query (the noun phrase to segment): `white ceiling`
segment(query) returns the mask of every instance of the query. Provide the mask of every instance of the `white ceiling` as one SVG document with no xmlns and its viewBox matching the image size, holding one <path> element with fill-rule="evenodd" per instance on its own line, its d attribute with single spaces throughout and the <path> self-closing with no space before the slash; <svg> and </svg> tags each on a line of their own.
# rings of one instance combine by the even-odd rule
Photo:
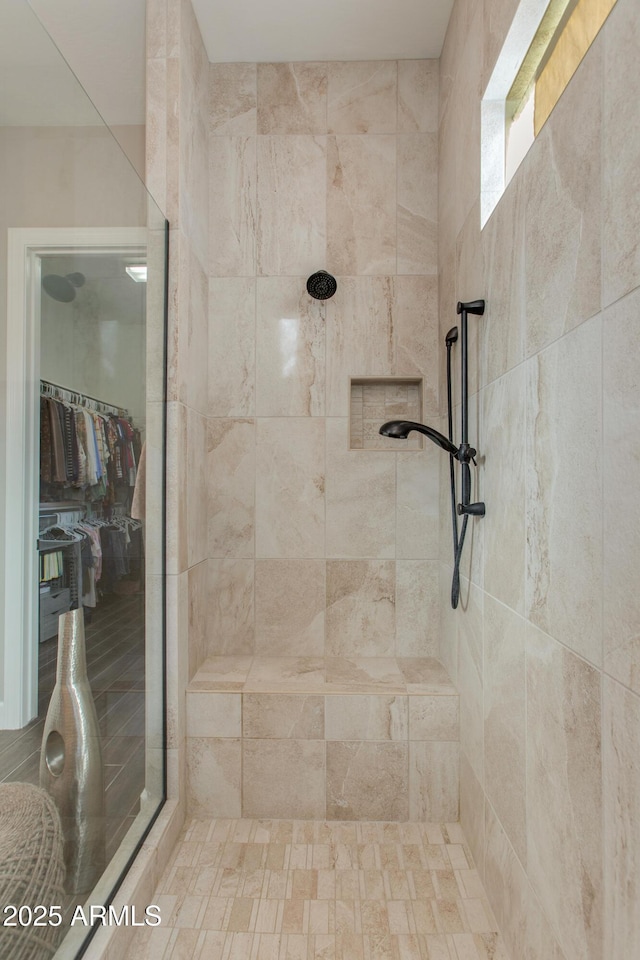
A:
<svg viewBox="0 0 640 960">
<path fill-rule="evenodd" d="M 105 121 L 111 125 L 145 123 L 145 0 L 27 0 L 0 0 L 0 124 L 88 124 L 100 122 L 53 43 L 68 63 Z M 222 62 L 267 62 L 313 60 L 430 59 L 440 55 L 453 0 L 192 0 L 210 60 Z M 36 18 L 40 19 L 53 41 L 49 40 Z"/>
</svg>

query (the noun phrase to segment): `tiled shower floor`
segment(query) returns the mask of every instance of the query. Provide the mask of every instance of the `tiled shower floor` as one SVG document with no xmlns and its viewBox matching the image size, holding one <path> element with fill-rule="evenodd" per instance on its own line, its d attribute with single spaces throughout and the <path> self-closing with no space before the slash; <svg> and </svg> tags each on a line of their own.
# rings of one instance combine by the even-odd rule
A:
<svg viewBox="0 0 640 960">
<path fill-rule="evenodd" d="M 128 955 L 129 960 L 333 960 L 509 960 L 459 824 L 241 820 L 189 821 L 153 898 L 162 910 L 162 926 L 136 931 Z"/>
</svg>

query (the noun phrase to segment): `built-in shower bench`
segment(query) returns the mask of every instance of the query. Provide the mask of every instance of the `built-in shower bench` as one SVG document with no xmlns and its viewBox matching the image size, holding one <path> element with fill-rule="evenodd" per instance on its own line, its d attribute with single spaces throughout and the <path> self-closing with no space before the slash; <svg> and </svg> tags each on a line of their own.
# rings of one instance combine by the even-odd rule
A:
<svg viewBox="0 0 640 960">
<path fill-rule="evenodd" d="M 433 658 L 345 658 L 240 657 L 219 656 L 208 659 L 197 672 L 187 689 L 188 789 L 191 816 L 320 819 L 453 821 L 458 817 L 459 696 L 441 663 Z"/>
</svg>

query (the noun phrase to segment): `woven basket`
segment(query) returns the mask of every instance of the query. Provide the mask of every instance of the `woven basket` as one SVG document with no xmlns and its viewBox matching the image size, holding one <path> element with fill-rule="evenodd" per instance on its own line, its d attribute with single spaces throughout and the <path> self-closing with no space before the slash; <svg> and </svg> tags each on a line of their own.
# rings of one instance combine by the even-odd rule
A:
<svg viewBox="0 0 640 960">
<path fill-rule="evenodd" d="M 40 788 L 28 783 L 0 783 L 0 913 L 7 905 L 35 907 L 41 905 L 47 907 L 64 904 L 64 881 L 63 836 L 58 813 L 52 798 Z M 0 929 L 0 959 L 5 960 L 41 960 L 52 957 L 56 951 L 65 931 L 62 927 L 48 926 L 36 927 L 32 925 L 9 927 L 2 925 Z M 1 912 L 0 921 L 7 919 L 7 914 Z"/>
</svg>

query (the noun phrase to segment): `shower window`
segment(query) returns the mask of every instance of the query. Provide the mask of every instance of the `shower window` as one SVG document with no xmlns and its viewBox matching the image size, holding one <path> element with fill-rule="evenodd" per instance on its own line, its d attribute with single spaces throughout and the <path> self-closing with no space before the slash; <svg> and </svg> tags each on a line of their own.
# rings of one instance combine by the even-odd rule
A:
<svg viewBox="0 0 640 960">
<path fill-rule="evenodd" d="M 53 895 L 31 872 L 29 889 L 37 902 L 61 912 L 62 924 L 49 937 L 59 958 L 80 956 L 97 927 L 71 920 L 82 908 L 109 904 L 165 798 L 164 643 L 164 574 L 165 374 L 167 226 L 164 217 L 25 2 L 3 5 L 0 17 L 5 84 L 0 85 L 0 162 L 3 172 L 0 224 L 0 320 L 6 340 L 6 360 L 0 402 L 2 429 L 0 488 L 0 611 L 4 627 L 0 644 L 0 841 L 12 843 L 19 854 L 24 837 L 4 837 L 12 818 L 1 816 L 19 788 L 54 819 L 54 858 L 62 870 Z M 16 935 L 0 927 L 0 957 L 27 946 L 5 938 Z M 22 84 L 21 63 L 30 62 L 29 84 Z"/>
</svg>

